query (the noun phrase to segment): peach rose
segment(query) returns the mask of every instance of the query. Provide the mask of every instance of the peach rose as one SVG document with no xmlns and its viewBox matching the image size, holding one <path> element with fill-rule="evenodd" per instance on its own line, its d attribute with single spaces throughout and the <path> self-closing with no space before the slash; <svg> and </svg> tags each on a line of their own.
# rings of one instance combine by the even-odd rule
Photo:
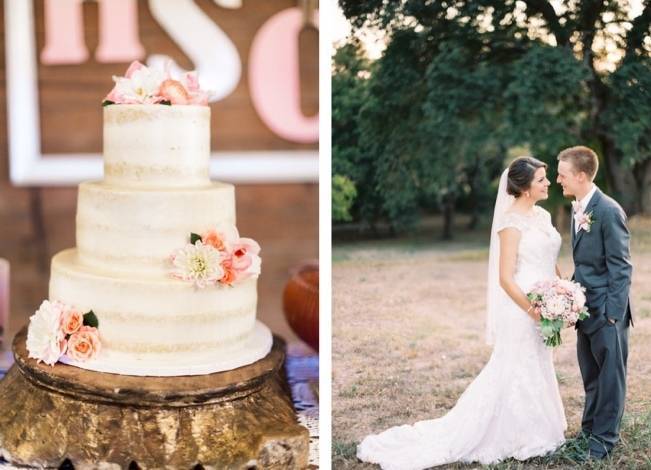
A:
<svg viewBox="0 0 651 470">
<path fill-rule="evenodd" d="M 217 230 L 209 230 L 201 235 L 202 241 L 205 245 L 211 246 L 218 250 L 223 251 L 225 250 L 226 246 L 224 238 Z"/>
<path fill-rule="evenodd" d="M 167 79 L 162 82 L 160 86 L 159 94 L 165 99 L 169 100 L 171 104 L 176 105 L 183 105 L 188 103 L 189 97 L 187 92 L 183 84 L 176 80 L 171 79 Z"/>
<path fill-rule="evenodd" d="M 68 340 L 67 355 L 74 360 L 85 361 L 92 359 L 99 354 L 101 347 L 98 331 L 96 328 L 87 326 L 82 326 L 76 333 L 72 334 Z"/>
<path fill-rule="evenodd" d="M 237 273 L 233 266 L 232 260 L 229 257 L 222 262 L 222 267 L 224 271 L 224 276 L 219 281 L 223 284 L 231 285 L 235 281 L 237 277 Z"/>
<path fill-rule="evenodd" d="M 62 322 L 61 326 L 62 330 L 65 335 L 69 335 L 74 333 L 79 330 L 80 327 L 83 326 L 83 316 L 78 310 L 71 309 L 64 312 L 62 318 Z"/>
</svg>

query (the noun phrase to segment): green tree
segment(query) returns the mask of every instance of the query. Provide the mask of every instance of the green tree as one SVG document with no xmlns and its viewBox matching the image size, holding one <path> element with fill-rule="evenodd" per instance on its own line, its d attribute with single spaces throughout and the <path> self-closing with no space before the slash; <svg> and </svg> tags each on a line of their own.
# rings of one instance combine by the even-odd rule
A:
<svg viewBox="0 0 651 470">
<path fill-rule="evenodd" d="M 649 118 L 649 73 L 651 2 L 644 2 L 642 13 L 633 19 L 629 18 L 630 6 L 626 0 L 585 0 L 581 2 L 566 0 L 552 3 L 548 0 L 465 0 L 443 1 L 417 0 L 339 0 L 344 13 L 356 27 L 373 26 L 389 30 L 390 42 L 382 62 L 390 52 L 392 43 L 407 30 L 414 31 L 422 41 L 422 54 L 411 58 L 417 62 L 412 65 L 402 64 L 406 70 L 423 70 L 451 43 L 463 48 L 475 61 L 478 70 L 484 68 L 511 80 L 484 106 L 494 108 L 485 112 L 501 119 L 501 145 L 525 145 L 551 163 L 558 152 L 565 146 L 583 143 L 594 147 L 603 159 L 607 186 L 630 213 L 638 212 L 651 213 L 651 196 L 648 189 L 651 178 L 651 154 L 646 136 L 651 133 Z M 616 45 L 624 56 L 620 61 L 606 60 L 610 45 Z M 458 120 L 457 108 L 451 110 L 450 119 Z M 431 115 L 441 114 L 446 108 L 436 108 Z M 450 87 L 468 85 L 463 82 L 451 82 Z M 457 146 L 452 138 L 450 147 L 445 146 L 444 151 Z M 413 91 L 423 91 L 415 81 Z M 496 126 L 490 126 L 485 130 L 493 132 Z M 462 113 L 460 124 L 467 123 Z"/>
<path fill-rule="evenodd" d="M 346 176 L 335 174 L 332 179 L 332 220 L 335 222 L 347 222 L 353 220 L 350 211 L 357 193 L 354 183 Z"/>
<path fill-rule="evenodd" d="M 379 216 L 379 201 L 376 195 L 376 187 L 374 163 L 371 155 L 365 151 L 360 141 L 360 111 L 368 98 L 368 81 L 370 65 L 359 42 L 351 41 L 338 49 L 333 58 L 332 85 L 332 174 L 344 176 L 352 181 L 356 189 L 357 197 L 354 204 L 349 210 L 354 219 L 364 222 L 373 223 Z"/>
</svg>

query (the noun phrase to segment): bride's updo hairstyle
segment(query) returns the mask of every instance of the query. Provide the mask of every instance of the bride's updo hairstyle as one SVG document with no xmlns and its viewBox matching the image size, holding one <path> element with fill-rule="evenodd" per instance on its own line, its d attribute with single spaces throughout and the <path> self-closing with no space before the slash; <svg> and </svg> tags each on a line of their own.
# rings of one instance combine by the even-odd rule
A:
<svg viewBox="0 0 651 470">
<path fill-rule="evenodd" d="M 507 193 L 517 198 L 530 188 L 536 171 L 540 168 L 547 168 L 547 164 L 533 157 L 526 156 L 524 157 L 519 157 L 512 162 L 509 166 L 507 184 Z"/>
</svg>

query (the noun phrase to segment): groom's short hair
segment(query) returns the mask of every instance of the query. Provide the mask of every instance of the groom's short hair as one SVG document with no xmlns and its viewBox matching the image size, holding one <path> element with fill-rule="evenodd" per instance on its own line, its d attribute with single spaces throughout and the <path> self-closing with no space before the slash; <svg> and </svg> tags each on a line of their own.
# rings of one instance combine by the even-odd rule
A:
<svg viewBox="0 0 651 470">
<path fill-rule="evenodd" d="M 562 150 L 557 157 L 558 161 L 570 162 L 575 172 L 583 172 L 592 180 L 593 180 L 598 170 L 599 162 L 597 154 L 591 149 L 585 146 L 575 146 Z"/>
</svg>

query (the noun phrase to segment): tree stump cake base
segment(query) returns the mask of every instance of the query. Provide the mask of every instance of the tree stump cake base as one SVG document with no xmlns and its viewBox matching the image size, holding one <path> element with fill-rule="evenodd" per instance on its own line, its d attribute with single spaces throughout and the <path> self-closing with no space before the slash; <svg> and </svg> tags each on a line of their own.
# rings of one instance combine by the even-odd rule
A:
<svg viewBox="0 0 651 470">
<path fill-rule="evenodd" d="M 25 328 L 14 339 L 13 350 L 16 361 L 0 385 L 0 456 L 14 464 L 40 468 L 57 468 L 68 459 L 76 469 L 93 468 L 190 469 L 196 467 L 223 469 L 258 468 L 303 468 L 307 466 L 309 438 L 307 429 L 297 424 L 290 394 L 283 375 L 284 341 L 275 335 L 272 351 L 266 357 L 250 365 L 229 371 L 201 376 L 159 377 L 135 377 L 89 371 L 58 363 L 53 368 L 27 358 Z"/>
</svg>

